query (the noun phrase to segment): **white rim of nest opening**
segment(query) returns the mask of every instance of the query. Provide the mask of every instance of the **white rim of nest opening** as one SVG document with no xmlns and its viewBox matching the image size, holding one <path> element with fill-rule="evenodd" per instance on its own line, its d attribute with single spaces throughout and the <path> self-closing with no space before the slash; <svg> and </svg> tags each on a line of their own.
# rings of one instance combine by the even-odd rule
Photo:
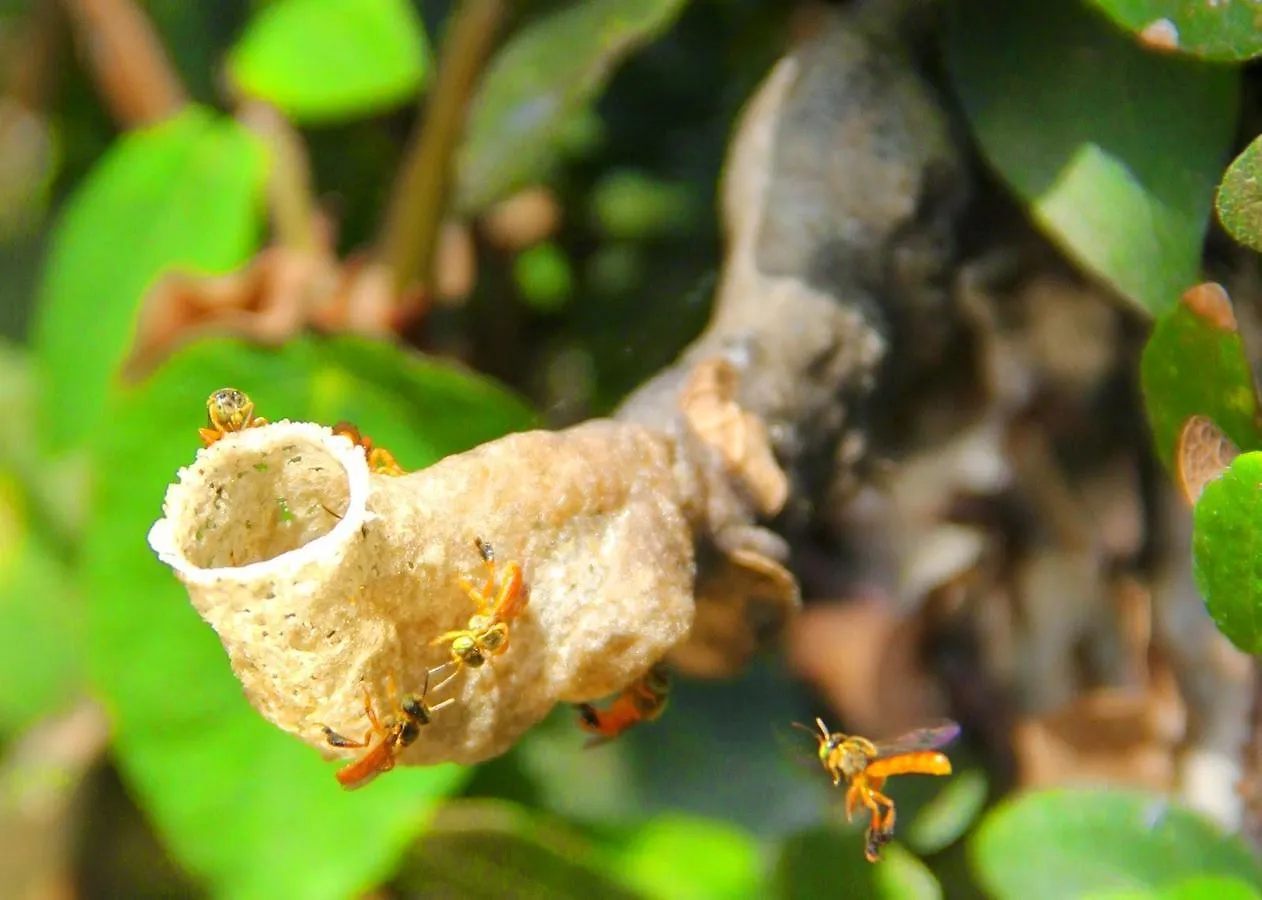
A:
<svg viewBox="0 0 1262 900">
<path fill-rule="evenodd" d="M 222 584 L 225 579 L 244 583 L 256 579 L 278 565 L 300 566 L 308 562 L 316 562 L 332 548 L 346 545 L 365 520 L 367 500 L 370 489 L 369 472 L 365 450 L 343 435 L 335 435 L 330 427 L 313 423 L 280 421 L 229 433 L 210 446 L 198 449 L 194 464 L 181 468 L 167 489 L 163 506 L 163 515 L 150 529 L 146 540 L 162 562 L 171 567 L 185 583 L 201 585 Z M 314 445 L 342 466 L 347 488 L 347 507 L 340 520 L 326 533 L 301 546 L 258 561 L 238 566 L 202 567 L 191 562 L 176 537 L 177 523 L 196 512 L 199 505 L 206 502 L 207 474 L 254 465 L 254 460 L 290 442 Z M 230 457 L 236 457 L 240 462 L 234 466 Z"/>
</svg>

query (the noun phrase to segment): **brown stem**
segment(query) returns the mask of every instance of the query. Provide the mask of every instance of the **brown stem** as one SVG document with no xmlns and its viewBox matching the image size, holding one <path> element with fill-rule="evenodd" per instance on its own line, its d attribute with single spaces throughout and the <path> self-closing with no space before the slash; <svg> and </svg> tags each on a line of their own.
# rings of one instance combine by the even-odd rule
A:
<svg viewBox="0 0 1262 900">
<path fill-rule="evenodd" d="M 247 101 L 238 109 L 237 118 L 268 145 L 271 164 L 268 189 L 270 212 L 277 245 L 311 253 L 317 249 L 318 241 L 315 225 L 315 208 L 309 159 L 301 136 L 277 109 L 265 103 Z"/>
<path fill-rule="evenodd" d="M 177 112 L 188 102 L 186 92 L 151 24 L 141 9 L 130 0 L 63 0 L 76 31 L 79 45 L 87 66 L 106 104 L 117 121 L 126 128 L 138 127 L 164 119 Z"/>
<path fill-rule="evenodd" d="M 1254 659 L 1253 666 L 1253 691 L 1247 736 L 1242 756 L 1242 773 L 1239 787 L 1244 803 L 1242 831 L 1256 851 L 1262 851 L 1262 663 Z"/>
<path fill-rule="evenodd" d="M 466 111 L 509 5 L 505 0 L 462 0 L 448 25 L 442 45 L 439 68 L 423 119 L 414 131 L 396 180 L 377 246 L 377 257 L 391 268 L 397 295 L 417 284 L 424 286 L 429 282 L 435 249 L 447 201 L 454 151 L 462 134 Z"/>
<path fill-rule="evenodd" d="M 44 110 L 54 80 L 60 74 L 59 53 L 64 36 L 64 22 L 55 0 L 40 0 L 25 16 L 14 36 L 3 45 L 10 58 L 4 62 L 3 76 L 7 93 L 22 108 L 36 113 Z"/>
</svg>

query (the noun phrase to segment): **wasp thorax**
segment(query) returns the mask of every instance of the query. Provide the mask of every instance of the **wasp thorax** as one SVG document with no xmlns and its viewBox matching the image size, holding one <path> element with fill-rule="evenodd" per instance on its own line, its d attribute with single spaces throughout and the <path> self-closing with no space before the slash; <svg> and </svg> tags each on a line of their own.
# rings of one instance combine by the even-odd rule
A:
<svg viewBox="0 0 1262 900">
<path fill-rule="evenodd" d="M 504 644 L 507 634 L 506 630 L 498 627 L 481 634 L 481 646 L 487 652 L 492 653 L 500 648 Z"/>
<path fill-rule="evenodd" d="M 453 653 L 459 657 L 466 665 L 476 668 L 482 666 L 487 661 L 483 649 L 473 637 L 463 635 L 454 639 L 451 645 Z"/>
</svg>

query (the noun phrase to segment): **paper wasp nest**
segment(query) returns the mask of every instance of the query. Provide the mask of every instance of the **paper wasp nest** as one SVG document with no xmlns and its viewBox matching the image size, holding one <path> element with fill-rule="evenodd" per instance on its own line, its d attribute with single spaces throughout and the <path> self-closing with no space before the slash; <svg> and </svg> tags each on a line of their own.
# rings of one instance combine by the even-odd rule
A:
<svg viewBox="0 0 1262 900">
<path fill-rule="evenodd" d="M 185 584 L 198 613 L 217 631 L 250 702 L 270 721 L 330 756 L 353 754 L 328 746 L 322 726 L 360 739 L 368 728 L 362 700 L 365 685 L 382 713 L 391 711 L 386 676 L 393 675 L 401 692 L 420 692 L 427 670 L 450 659 L 448 648 L 429 643 L 445 631 L 466 627 L 476 607 L 457 581 L 462 576 L 480 584 L 486 574 L 474 538 L 491 543 L 499 563 L 519 562 L 529 597 L 524 613 L 512 623 L 509 648 L 479 669 L 467 668 L 429 702 L 455 697 L 400 757 L 400 764 L 475 763 L 502 753 L 557 704 L 595 700 L 622 689 L 688 636 L 693 620 L 693 545 L 669 440 L 639 426 L 598 420 L 565 431 L 517 433 L 401 477 L 370 474 L 362 449 L 318 424 L 281 422 L 234 433 L 203 450 L 168 489 L 163 515 L 150 532 L 149 543 Z"/>
</svg>

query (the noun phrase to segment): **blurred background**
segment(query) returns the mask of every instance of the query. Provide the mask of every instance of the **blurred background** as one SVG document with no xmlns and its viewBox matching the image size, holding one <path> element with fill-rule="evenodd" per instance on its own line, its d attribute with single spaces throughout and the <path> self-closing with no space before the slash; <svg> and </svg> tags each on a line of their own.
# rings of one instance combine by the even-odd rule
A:
<svg viewBox="0 0 1262 900">
<path fill-rule="evenodd" d="M 1249 452 L 1202 499 L 1228 527 L 1202 533 L 1179 433 L 1190 415 L 1210 417 L 1241 450 L 1262 448 L 1254 380 L 1260 290 L 1255 159 L 1260 31 L 1248 6 L 1135 0 L 816 2 L 793 0 L 0 0 L 0 626 L 0 898 L 861 898 L 1262 897 L 1256 845 L 1262 752 L 1253 731 L 1255 619 Z M 869 411 L 872 478 L 843 500 L 818 496 L 815 529 L 793 540 L 804 611 L 735 679 L 677 681 L 664 716 L 590 750 L 570 708 L 559 708 L 508 754 L 476 768 L 401 769 L 350 795 L 315 751 L 269 725 L 244 700 L 218 640 L 144 542 L 170 480 L 195 457 L 208 393 L 227 384 L 246 390 L 269 419 L 353 421 L 412 470 L 509 432 L 601 417 L 680 352 L 705 327 L 724 260 L 719 178 L 739 112 L 780 58 L 862 4 L 910 25 L 878 35 L 880 64 L 913 67 L 931 84 L 969 159 L 969 208 L 959 225 L 941 347 Z M 962 724 L 950 778 L 892 778 L 899 832 L 878 865 L 863 860 L 863 821 L 849 825 L 811 739 L 790 726 L 819 716 L 836 729 L 884 739 L 948 717 Z M 827 129 L 833 109 L 819 109 L 794 127 Z M 1222 283 L 1226 296 L 1183 293 L 1206 279 Z"/>
</svg>

